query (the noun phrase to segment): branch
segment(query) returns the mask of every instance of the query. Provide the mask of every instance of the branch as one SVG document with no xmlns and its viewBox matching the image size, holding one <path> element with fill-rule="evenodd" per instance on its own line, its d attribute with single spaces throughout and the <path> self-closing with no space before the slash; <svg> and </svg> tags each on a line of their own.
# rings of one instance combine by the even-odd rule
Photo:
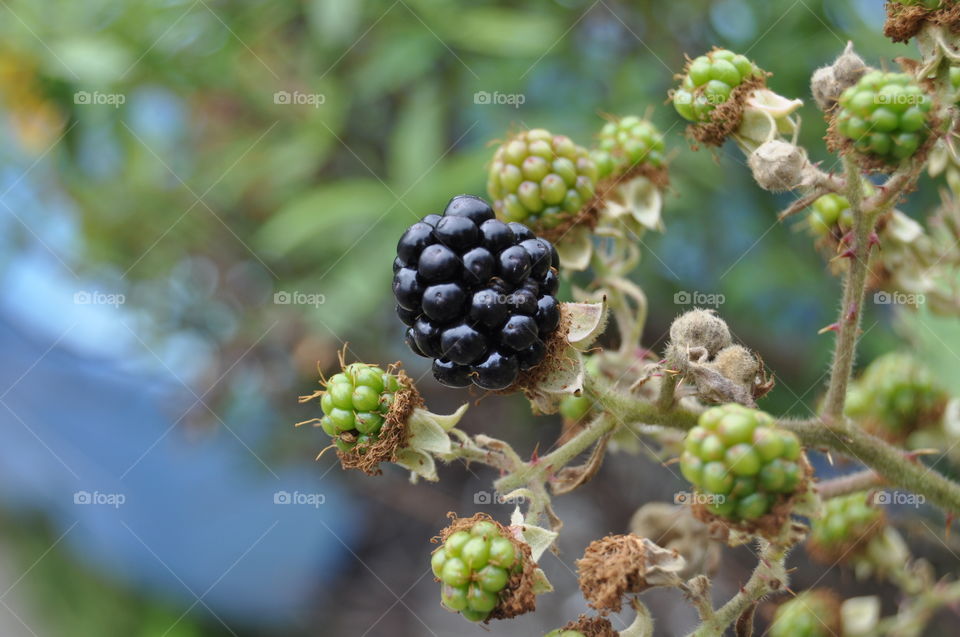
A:
<svg viewBox="0 0 960 637">
<path fill-rule="evenodd" d="M 856 344 L 860 329 L 863 303 L 871 249 L 870 236 L 873 231 L 876 215 L 872 210 L 865 210 L 863 203 L 863 184 L 858 165 L 853 158 L 843 157 L 847 178 L 847 196 L 854 218 L 851 257 L 845 280 L 839 318 L 837 324 L 838 331 L 827 393 L 824 402 L 823 415 L 829 423 L 839 420 L 844 408 L 848 384 L 851 376 L 855 354 Z"/>
<path fill-rule="evenodd" d="M 796 433 L 807 447 L 824 447 L 855 458 L 874 470 L 890 484 L 923 496 L 949 514 L 960 515 L 960 485 L 946 478 L 937 471 L 918 462 L 915 456 L 863 431 L 859 426 L 846 420 L 842 420 L 827 428 L 820 419 L 800 420 L 780 420 L 777 424 Z"/>
<path fill-rule="evenodd" d="M 831 479 L 820 482 L 816 485 L 816 489 L 822 499 L 829 499 L 839 497 L 866 490 L 886 484 L 886 479 L 871 468 L 860 471 Z"/>
<path fill-rule="evenodd" d="M 714 637 L 724 634 L 727 628 L 745 611 L 768 594 L 785 589 L 788 583 L 788 576 L 784 563 L 790 547 L 769 543 L 764 540 L 760 540 L 762 546 L 758 565 L 747 582 L 738 593 L 698 627 L 691 637 Z"/>
<path fill-rule="evenodd" d="M 604 412 L 596 418 L 583 429 L 565 443 L 548 454 L 524 464 L 518 469 L 496 481 L 493 486 L 499 493 L 507 493 L 518 488 L 544 481 L 587 449 L 606 433 L 613 430 L 619 422 L 608 413 Z"/>
</svg>

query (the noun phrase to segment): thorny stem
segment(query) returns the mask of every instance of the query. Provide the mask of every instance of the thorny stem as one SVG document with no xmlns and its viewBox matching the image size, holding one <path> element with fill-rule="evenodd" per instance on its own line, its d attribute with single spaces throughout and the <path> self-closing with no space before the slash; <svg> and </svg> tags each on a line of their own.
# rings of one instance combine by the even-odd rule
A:
<svg viewBox="0 0 960 637">
<path fill-rule="evenodd" d="M 794 432 L 806 446 L 827 448 L 855 458 L 874 470 L 890 484 L 923 496 L 949 514 L 960 515 L 960 485 L 946 478 L 931 467 L 926 466 L 916 460 L 915 456 L 896 447 L 864 431 L 854 423 L 843 419 L 828 429 L 820 419 L 801 420 L 782 420 L 777 423 Z"/>
<path fill-rule="evenodd" d="M 925 496 L 931 502 L 949 513 L 960 515 L 960 486 L 944 477 L 937 471 L 918 462 L 914 456 L 864 431 L 852 421 L 842 419 L 829 427 L 819 418 L 805 420 L 779 419 L 778 424 L 796 433 L 804 445 L 826 449 L 855 458 L 874 471 L 888 483 Z M 643 423 L 688 430 L 696 425 L 700 412 L 678 404 L 667 411 L 660 410 L 654 403 L 627 395 L 606 385 L 596 379 L 589 380 L 588 389 L 615 418 L 626 423 Z"/>
<path fill-rule="evenodd" d="M 784 564 L 791 545 L 780 545 L 761 540 L 761 549 L 758 565 L 747 582 L 734 597 L 717 610 L 692 633 L 692 637 L 713 637 L 724 634 L 725 630 L 746 610 L 753 604 L 769 594 L 786 588 L 788 581 L 788 575 Z"/>
<path fill-rule="evenodd" d="M 853 367 L 857 339 L 859 334 L 871 246 L 870 238 L 876 219 L 875 210 L 866 210 L 863 204 L 863 182 L 857 162 L 847 155 L 843 159 L 847 185 L 846 194 L 854 220 L 850 262 L 845 278 L 839 318 L 837 322 L 838 331 L 828 390 L 824 403 L 823 416 L 830 423 L 838 421 L 843 411 L 847 390 Z"/>
</svg>

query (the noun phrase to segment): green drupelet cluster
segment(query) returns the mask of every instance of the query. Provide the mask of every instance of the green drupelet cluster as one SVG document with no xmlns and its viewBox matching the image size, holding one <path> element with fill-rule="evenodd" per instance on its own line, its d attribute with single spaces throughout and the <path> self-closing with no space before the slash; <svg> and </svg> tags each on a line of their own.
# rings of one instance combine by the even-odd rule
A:
<svg viewBox="0 0 960 637">
<path fill-rule="evenodd" d="M 398 377 L 376 366 L 360 363 L 352 363 L 326 381 L 320 401 L 324 415 L 319 422 L 325 432 L 332 437 L 337 448 L 344 453 L 354 450 L 358 445 L 368 445 L 377 442 L 387 416 L 394 402 L 396 393 L 401 387 Z"/>
<path fill-rule="evenodd" d="M 872 71 L 863 76 L 857 83 L 844 91 L 839 100 L 840 109 L 836 117 L 836 129 L 841 136 L 851 142 L 853 147 L 862 154 L 889 163 L 896 163 L 914 155 L 927 137 L 931 104 L 931 100 L 911 75 L 903 73 Z"/>
<path fill-rule="evenodd" d="M 686 75 L 682 78 L 680 87 L 673 93 L 673 104 L 678 113 L 687 120 L 698 123 L 709 122 L 713 111 L 717 106 L 727 101 L 734 89 L 750 79 L 762 76 L 762 71 L 750 60 L 744 56 L 725 49 L 715 49 L 694 59 L 687 66 Z"/>
<path fill-rule="evenodd" d="M 770 631 L 770 637 L 833 637 L 841 632 L 840 605 L 834 593 L 826 589 L 814 589 L 800 594 L 780 606 L 777 610 Z"/>
<path fill-rule="evenodd" d="M 665 147 L 663 135 L 651 121 L 635 116 L 627 116 L 607 123 L 601 129 L 598 142 L 598 148 L 591 153 L 601 179 L 626 173 L 635 167 L 643 165 L 659 169 L 665 165 Z"/>
<path fill-rule="evenodd" d="M 544 129 L 532 129 L 518 134 L 496 149 L 489 171 L 487 187 L 498 217 L 507 222 L 519 222 L 531 227 L 547 229 L 555 227 L 577 213 L 593 198 L 598 177 L 597 168 L 586 149 L 574 143 L 569 137 L 553 134 Z"/>
<path fill-rule="evenodd" d="M 845 556 L 854 557 L 852 549 L 881 530 L 883 525 L 884 511 L 870 503 L 869 492 L 858 492 L 847 495 L 829 499 L 824 504 L 822 517 L 811 521 L 811 529 L 808 541 L 811 555 L 831 564 Z"/>
<path fill-rule="evenodd" d="M 431 563 L 433 574 L 441 581 L 441 600 L 444 606 L 453 611 L 459 612 L 470 621 L 479 622 L 486 620 L 500 602 L 500 594 L 506 587 L 513 573 L 523 570 L 522 559 L 512 541 L 503 535 L 499 527 L 491 521 L 481 520 L 474 523 L 469 530 L 459 530 L 449 535 L 441 546 L 432 554 Z"/>
<path fill-rule="evenodd" d="M 712 514 L 735 521 L 755 520 L 770 512 L 780 496 L 789 496 L 806 481 L 801 446 L 795 434 L 777 427 L 772 417 L 761 411 L 731 403 L 706 410 L 700 417 L 698 423 L 687 435 L 680 463 L 682 473 L 695 486 L 699 496 L 706 496 L 704 506 Z"/>
</svg>

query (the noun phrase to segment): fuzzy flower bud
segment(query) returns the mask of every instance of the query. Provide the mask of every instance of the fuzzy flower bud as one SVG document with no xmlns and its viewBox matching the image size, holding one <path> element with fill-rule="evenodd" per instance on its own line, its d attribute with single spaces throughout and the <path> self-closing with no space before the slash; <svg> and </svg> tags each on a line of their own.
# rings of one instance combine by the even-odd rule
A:
<svg viewBox="0 0 960 637">
<path fill-rule="evenodd" d="M 766 190 L 776 192 L 791 190 L 802 185 L 805 170 L 809 167 L 809 163 L 802 149 L 788 142 L 780 140 L 771 140 L 763 144 L 749 155 L 748 162 L 757 183 Z"/>
<path fill-rule="evenodd" d="M 848 42 L 847 46 L 842 54 L 835 60 L 833 64 L 816 70 L 811 79 L 811 92 L 820 109 L 827 112 L 835 106 L 842 92 L 857 82 L 867 72 L 867 67 L 862 58 L 854 52 L 852 42 Z"/>
<path fill-rule="evenodd" d="M 688 350 L 695 348 L 704 348 L 711 359 L 722 349 L 731 344 L 732 340 L 728 326 L 713 310 L 693 309 L 675 319 L 670 328 L 671 345 L 682 347 Z"/>
</svg>

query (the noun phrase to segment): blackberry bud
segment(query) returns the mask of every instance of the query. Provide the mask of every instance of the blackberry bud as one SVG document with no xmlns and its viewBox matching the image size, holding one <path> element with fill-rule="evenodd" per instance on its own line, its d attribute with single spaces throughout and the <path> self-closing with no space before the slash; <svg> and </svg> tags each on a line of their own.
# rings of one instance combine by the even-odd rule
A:
<svg viewBox="0 0 960 637">
<path fill-rule="evenodd" d="M 732 340 L 727 324 L 711 310 L 693 309 L 675 319 L 670 328 L 671 343 L 689 349 L 699 347 L 704 348 L 712 359 L 721 349 L 730 345 Z"/>
<path fill-rule="evenodd" d="M 763 144 L 750 154 L 748 162 L 755 180 L 763 189 L 774 192 L 779 192 L 794 189 L 802 185 L 805 170 L 810 165 L 803 150 L 792 144 L 779 140 L 771 140 Z"/>
</svg>

